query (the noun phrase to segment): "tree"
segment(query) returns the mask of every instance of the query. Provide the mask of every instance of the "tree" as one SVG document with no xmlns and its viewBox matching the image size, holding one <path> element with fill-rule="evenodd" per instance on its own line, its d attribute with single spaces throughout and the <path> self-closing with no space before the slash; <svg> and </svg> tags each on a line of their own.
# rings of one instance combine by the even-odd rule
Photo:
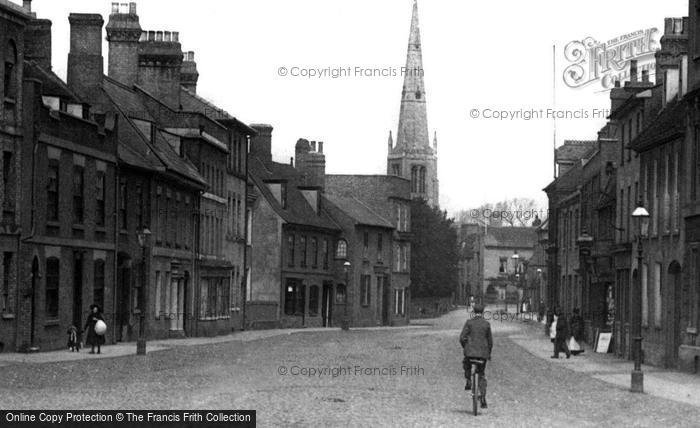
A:
<svg viewBox="0 0 700 428">
<path fill-rule="evenodd" d="M 458 260 L 457 233 L 453 227 L 454 219 L 448 219 L 446 212 L 430 206 L 423 200 L 412 201 L 411 210 L 412 232 L 413 236 L 411 248 L 411 295 L 415 297 L 450 297 L 456 291 L 458 284 Z"/>
<path fill-rule="evenodd" d="M 546 218 L 546 213 L 533 198 L 513 198 L 494 203 L 486 203 L 476 208 L 461 211 L 456 215 L 459 223 L 475 223 L 485 224 L 489 226 L 499 226 L 522 227 L 531 226 L 537 215 L 541 220 Z"/>
</svg>

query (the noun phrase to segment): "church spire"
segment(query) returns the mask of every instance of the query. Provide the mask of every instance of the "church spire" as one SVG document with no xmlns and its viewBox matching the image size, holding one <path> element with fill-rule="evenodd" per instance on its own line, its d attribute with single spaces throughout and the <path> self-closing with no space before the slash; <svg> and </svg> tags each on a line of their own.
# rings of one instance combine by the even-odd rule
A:
<svg viewBox="0 0 700 428">
<path fill-rule="evenodd" d="M 398 130 L 396 142 L 397 146 L 405 150 L 430 150 L 430 142 L 427 123 L 427 113 L 421 45 L 417 0 L 414 0 L 406 63 L 405 67 L 402 71 L 404 78 Z"/>
</svg>

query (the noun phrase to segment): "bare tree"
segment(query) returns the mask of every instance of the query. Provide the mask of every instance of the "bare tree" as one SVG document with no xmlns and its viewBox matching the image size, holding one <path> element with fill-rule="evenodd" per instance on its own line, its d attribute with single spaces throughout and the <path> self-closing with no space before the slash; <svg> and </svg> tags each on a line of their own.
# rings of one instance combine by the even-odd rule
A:
<svg viewBox="0 0 700 428">
<path fill-rule="evenodd" d="M 542 219 L 546 218 L 546 212 L 533 198 L 515 198 L 507 199 L 494 203 L 486 203 L 475 208 L 459 211 L 455 218 L 461 223 L 475 223 L 484 224 L 489 226 L 524 227 L 531 226 L 536 219 Z"/>
</svg>

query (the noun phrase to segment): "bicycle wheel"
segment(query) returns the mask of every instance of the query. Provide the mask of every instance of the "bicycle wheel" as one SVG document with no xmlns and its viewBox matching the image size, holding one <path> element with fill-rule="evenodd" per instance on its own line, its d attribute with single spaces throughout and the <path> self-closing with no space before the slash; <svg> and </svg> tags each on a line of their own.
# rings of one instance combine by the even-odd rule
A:
<svg viewBox="0 0 700 428">
<path fill-rule="evenodd" d="M 480 384 L 479 386 L 480 378 L 479 374 L 476 369 L 477 368 L 473 368 L 472 383 L 472 396 L 473 412 L 474 416 L 478 416 L 478 412 L 480 397 Z"/>
</svg>

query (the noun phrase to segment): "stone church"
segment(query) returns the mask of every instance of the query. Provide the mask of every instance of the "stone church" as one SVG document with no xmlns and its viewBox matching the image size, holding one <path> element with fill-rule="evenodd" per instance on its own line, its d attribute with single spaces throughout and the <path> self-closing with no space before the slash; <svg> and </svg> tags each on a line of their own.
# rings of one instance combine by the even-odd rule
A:
<svg viewBox="0 0 700 428">
<path fill-rule="evenodd" d="M 415 199 L 425 199 L 430 206 L 439 206 L 439 186 L 437 170 L 437 139 L 435 135 L 431 146 L 427 120 L 427 107 L 422 58 L 417 1 L 414 1 L 406 64 L 402 72 L 404 79 L 400 110 L 399 125 L 395 145 L 391 131 L 389 135 L 387 165 L 387 174 L 402 177 L 411 180 L 411 197 Z"/>
</svg>

